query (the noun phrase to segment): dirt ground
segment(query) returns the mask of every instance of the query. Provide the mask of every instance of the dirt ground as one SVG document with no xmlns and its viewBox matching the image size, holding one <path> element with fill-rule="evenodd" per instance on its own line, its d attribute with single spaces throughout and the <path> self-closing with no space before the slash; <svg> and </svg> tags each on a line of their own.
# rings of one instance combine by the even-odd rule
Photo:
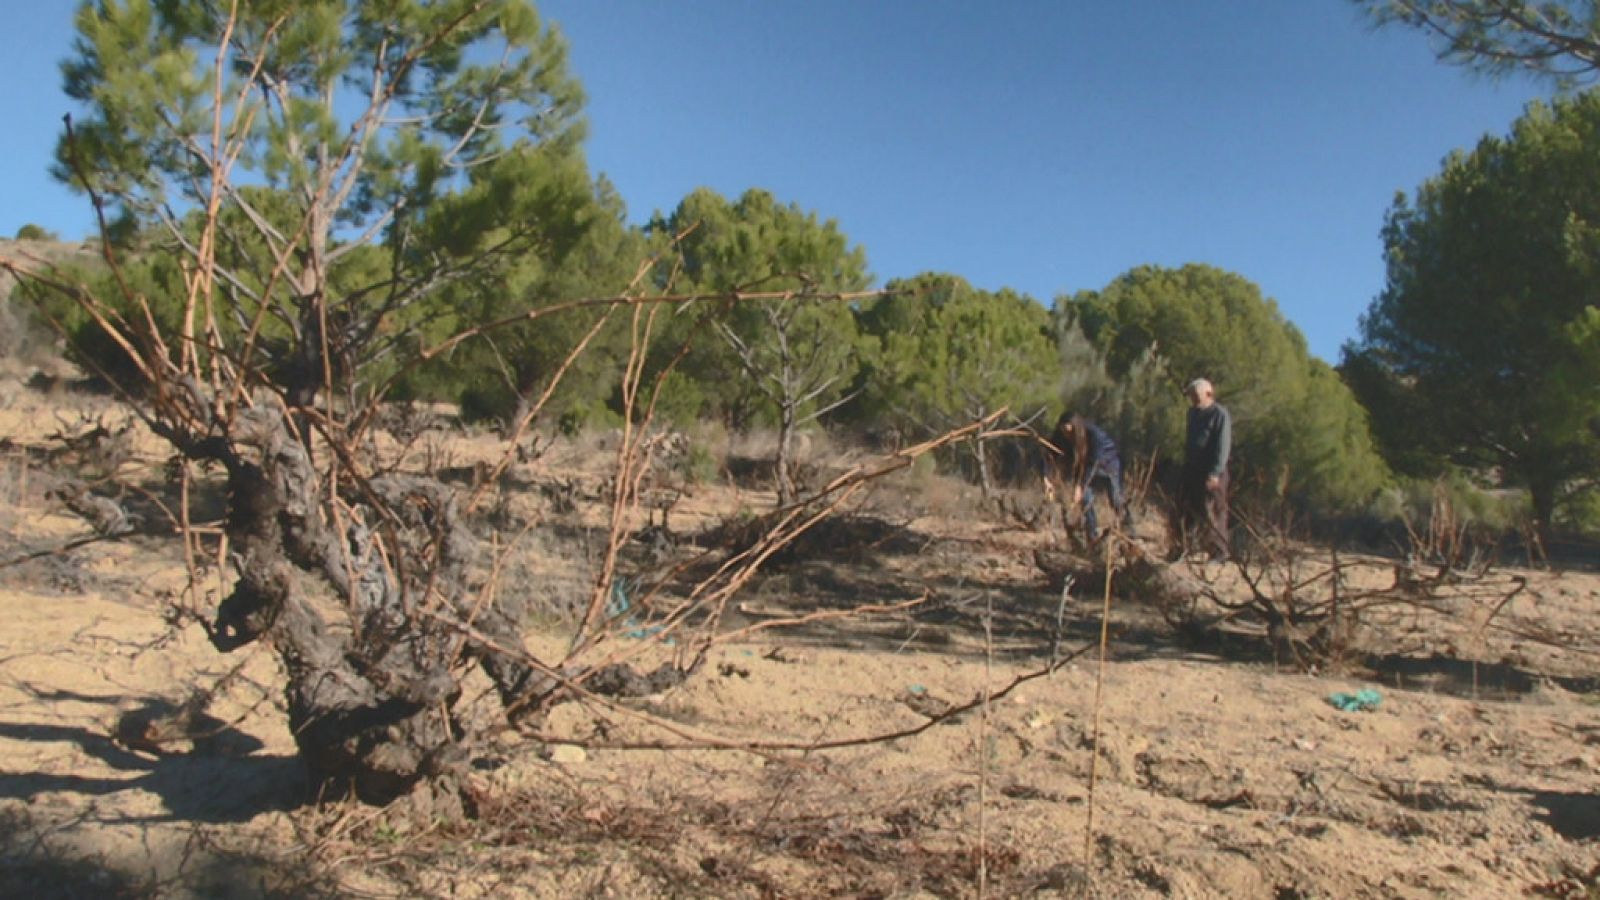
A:
<svg viewBox="0 0 1600 900">
<path fill-rule="evenodd" d="M 1486 590 L 1374 616 L 1358 653 L 1336 666 L 1294 667 L 1245 630 L 1221 640 L 1184 641 L 1139 597 L 1114 597 L 1103 637 L 1101 584 L 1063 600 L 1032 561 L 1052 537 L 988 515 L 955 483 L 917 472 L 868 501 L 861 540 L 777 559 L 741 598 L 740 622 L 929 595 L 922 607 L 893 615 L 822 620 L 721 645 L 696 678 L 634 706 L 649 719 L 574 704 L 558 708 L 545 727 L 574 744 L 540 742 L 493 726 L 473 778 L 479 813 L 470 823 L 310 798 L 286 725 L 276 660 L 260 647 L 220 656 L 195 625 L 171 629 L 162 614 L 183 584 L 182 543 L 157 527 L 60 551 L 91 532 L 47 493 L 51 473 L 34 451 L 104 408 L 93 398 L 21 388 L 14 377 L 0 396 L 0 893 L 7 896 L 702 897 L 1596 897 L 1600 846 L 1600 575 L 1581 559 L 1552 569 L 1496 568 Z M 557 509 L 529 498 L 548 525 L 517 578 L 534 651 L 563 640 L 558 612 L 585 588 L 584 542 L 600 508 Z M 183 702 L 188 690 L 221 682 L 200 739 L 150 750 L 118 730 L 122 715 Z M 702 485 L 672 509 L 680 533 L 771 501 L 758 489 Z M 553 446 L 527 478 L 597 488 L 601 475 L 592 448 Z M 163 460 L 155 443 L 134 436 L 126 453 L 106 463 L 128 483 L 159 482 Z M 1392 583 L 1395 561 L 1373 554 L 1352 580 Z M 1330 695 L 1376 690 L 1377 708 L 1346 712 Z M 838 746 L 754 752 L 716 747 L 745 742 Z M 465 701 L 488 723 L 495 704 L 480 685 Z M 429 452 L 472 456 L 442 437 Z M 690 738 L 695 749 L 639 748 Z M 1527 585 L 1501 607 L 1500 600 L 1517 577 Z"/>
</svg>

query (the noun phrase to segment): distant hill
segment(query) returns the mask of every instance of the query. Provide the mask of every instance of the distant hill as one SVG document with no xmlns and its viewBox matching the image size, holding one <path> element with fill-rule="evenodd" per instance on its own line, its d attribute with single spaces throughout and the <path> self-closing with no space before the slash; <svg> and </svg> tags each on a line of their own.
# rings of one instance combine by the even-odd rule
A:
<svg viewBox="0 0 1600 900">
<path fill-rule="evenodd" d="M 18 264 L 43 262 L 52 263 L 92 259 L 98 256 L 98 249 L 93 241 L 36 240 L 0 238 L 0 259 L 17 262 Z M 9 288 L 12 278 L 8 272 L 0 272 L 0 285 Z"/>
<path fill-rule="evenodd" d="M 83 262 L 95 259 L 99 255 L 97 247 L 91 241 L 24 240 L 0 238 L 0 261 L 12 262 L 23 268 L 47 264 L 59 264 L 65 262 Z M 0 299 L 8 298 L 16 280 L 9 271 L 0 270 Z"/>
<path fill-rule="evenodd" d="M 88 262 L 97 258 L 98 252 L 92 243 L 80 241 L 0 239 L 0 262 L 10 263 L 24 269 L 45 267 L 74 262 Z M 0 359 L 18 355 L 28 340 L 28 319 L 10 298 L 17 279 L 7 270 L 0 267 Z"/>
</svg>

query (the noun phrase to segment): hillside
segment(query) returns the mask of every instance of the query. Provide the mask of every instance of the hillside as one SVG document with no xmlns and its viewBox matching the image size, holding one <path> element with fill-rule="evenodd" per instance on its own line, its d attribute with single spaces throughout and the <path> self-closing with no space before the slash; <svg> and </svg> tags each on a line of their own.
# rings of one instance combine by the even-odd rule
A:
<svg viewBox="0 0 1600 900">
<path fill-rule="evenodd" d="M 96 257 L 95 251 L 81 242 L 0 239 L 0 361 L 23 354 L 30 340 L 40 339 L 37 331 L 29 327 L 29 318 L 12 294 L 17 280 L 7 266 L 12 265 L 24 270 L 46 270 L 53 265 L 93 261 Z"/>
<path fill-rule="evenodd" d="M 1357 651 L 1338 663 L 1301 669 L 1244 628 L 1207 642 L 1183 641 L 1158 609 L 1132 595 L 1113 599 L 1101 670 L 1101 584 L 1061 595 L 1033 563 L 1053 537 L 986 514 L 965 485 L 925 474 L 884 485 L 852 522 L 772 564 L 741 596 L 739 626 L 871 601 L 887 605 L 929 594 L 927 604 L 889 615 L 816 620 L 722 644 L 688 684 L 620 709 L 563 705 L 545 724 L 544 741 L 495 724 L 486 685 L 462 700 L 469 720 L 492 735 L 475 771 L 475 819 L 309 799 L 288 729 L 276 661 L 264 647 L 219 656 L 196 626 L 169 627 L 162 614 L 184 589 L 181 543 L 158 527 L 62 550 L 90 533 L 47 489 L 72 464 L 50 435 L 98 421 L 122 443 L 109 464 L 120 480 L 158 494 L 165 462 L 156 444 L 94 399 L 11 386 L 0 392 L 0 543 L 0 891 L 10 896 L 909 897 L 1436 897 L 1593 896 L 1600 852 L 1600 573 L 1498 567 L 1434 606 L 1375 611 Z M 536 529 L 501 589 L 524 605 L 531 649 L 558 642 L 561 610 L 585 589 L 606 455 L 593 443 L 561 441 L 517 470 L 505 506 Z M 695 486 L 672 510 L 674 529 L 690 534 L 771 502 L 761 490 L 720 482 Z M 185 703 L 193 686 L 215 690 L 199 729 L 175 742 L 144 733 L 139 715 Z M 419 442 L 457 465 L 472 464 L 480 438 L 442 430 Z M 1370 555 L 1349 571 L 1350 591 L 1395 581 L 1395 560 Z M 1331 695 L 1376 690 L 1376 709 L 1344 711 Z M 1244 590 L 1227 570 L 1196 571 L 1226 592 Z M 786 742 L 834 748 L 733 750 L 740 743 Z M 653 749 L 692 735 L 693 749 Z"/>
</svg>

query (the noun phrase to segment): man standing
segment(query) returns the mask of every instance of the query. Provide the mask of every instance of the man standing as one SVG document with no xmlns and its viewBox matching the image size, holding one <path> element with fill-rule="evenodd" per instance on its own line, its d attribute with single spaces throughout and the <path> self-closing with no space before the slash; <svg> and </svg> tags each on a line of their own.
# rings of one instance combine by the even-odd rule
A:
<svg viewBox="0 0 1600 900">
<path fill-rule="evenodd" d="M 1191 407 L 1188 412 L 1184 463 L 1179 491 L 1180 537 L 1184 551 L 1191 549 L 1191 538 L 1198 534 L 1202 535 L 1212 560 L 1225 560 L 1229 557 L 1228 506 L 1229 473 L 1227 469 L 1231 447 L 1231 417 L 1227 409 L 1216 401 L 1213 385 L 1206 378 L 1197 378 L 1186 386 L 1185 392 Z"/>
</svg>

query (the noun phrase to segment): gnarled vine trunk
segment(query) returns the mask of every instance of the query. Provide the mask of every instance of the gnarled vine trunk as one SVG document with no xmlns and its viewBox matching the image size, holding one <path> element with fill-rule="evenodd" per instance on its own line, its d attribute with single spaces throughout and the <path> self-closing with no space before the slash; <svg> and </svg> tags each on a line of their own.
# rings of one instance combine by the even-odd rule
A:
<svg viewBox="0 0 1600 900">
<path fill-rule="evenodd" d="M 350 789 L 367 802 L 388 803 L 424 779 L 448 783 L 470 757 L 467 732 L 453 715 L 465 667 L 476 662 L 491 678 L 510 717 L 529 714 L 552 702 L 565 683 L 588 675 L 587 689 L 616 695 L 661 689 L 684 675 L 673 670 L 641 679 L 626 671 L 554 673 L 542 670 L 525 655 L 515 624 L 497 607 L 473 608 L 468 574 L 477 541 L 459 522 L 452 492 L 438 482 L 418 477 L 387 476 L 349 485 L 346 496 L 327 496 L 323 474 L 313 467 L 303 442 L 292 437 L 283 414 L 257 409 L 240 416 L 230 443 L 212 442 L 207 453 L 228 468 L 229 502 L 227 532 L 236 558 L 237 580 L 210 627 L 211 642 L 224 653 L 265 639 L 286 666 L 289 725 L 314 783 L 325 788 Z"/>
</svg>

